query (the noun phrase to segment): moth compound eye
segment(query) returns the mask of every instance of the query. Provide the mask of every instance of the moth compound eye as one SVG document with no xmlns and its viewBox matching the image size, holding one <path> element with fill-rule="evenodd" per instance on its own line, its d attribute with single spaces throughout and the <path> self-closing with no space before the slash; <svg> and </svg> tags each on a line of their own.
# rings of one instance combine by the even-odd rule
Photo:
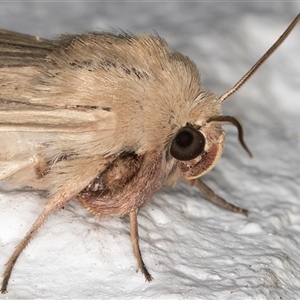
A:
<svg viewBox="0 0 300 300">
<path fill-rule="evenodd" d="M 175 159 L 183 161 L 187 161 L 195 158 L 201 154 L 204 150 L 205 144 L 205 138 L 203 134 L 199 131 L 191 127 L 185 126 L 178 131 L 171 144 L 170 153 Z"/>
</svg>

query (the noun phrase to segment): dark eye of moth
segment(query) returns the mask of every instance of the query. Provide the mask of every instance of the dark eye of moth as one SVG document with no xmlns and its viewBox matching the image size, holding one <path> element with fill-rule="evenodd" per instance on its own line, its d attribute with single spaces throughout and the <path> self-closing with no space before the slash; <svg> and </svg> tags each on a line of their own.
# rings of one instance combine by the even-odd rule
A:
<svg viewBox="0 0 300 300">
<path fill-rule="evenodd" d="M 203 134 L 199 131 L 189 126 L 185 126 L 180 129 L 175 136 L 171 144 L 170 153 L 175 159 L 183 161 L 187 161 L 195 158 L 201 154 L 204 150 L 205 144 L 205 138 Z"/>
</svg>

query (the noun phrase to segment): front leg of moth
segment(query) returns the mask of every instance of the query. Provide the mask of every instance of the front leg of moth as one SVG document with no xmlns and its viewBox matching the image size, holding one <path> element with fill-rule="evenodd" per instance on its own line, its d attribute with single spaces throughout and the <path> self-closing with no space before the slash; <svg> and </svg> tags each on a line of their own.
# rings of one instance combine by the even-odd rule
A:
<svg viewBox="0 0 300 300">
<path fill-rule="evenodd" d="M 138 240 L 139 240 L 137 219 L 138 209 L 135 209 L 130 212 L 130 231 L 131 239 L 133 247 L 134 254 L 138 262 L 138 266 L 141 270 L 144 275 L 146 279 L 146 281 L 152 281 L 153 277 L 151 275 L 148 271 L 145 265 L 140 251 L 139 244 Z"/>
<path fill-rule="evenodd" d="M 195 186 L 203 193 L 206 198 L 216 204 L 224 208 L 233 212 L 248 216 L 248 211 L 239 207 L 236 206 L 228 202 L 227 201 L 216 194 L 215 194 L 213 190 L 211 189 L 199 179 L 195 179 L 197 180 L 190 180 L 188 181 L 190 185 Z"/>
</svg>

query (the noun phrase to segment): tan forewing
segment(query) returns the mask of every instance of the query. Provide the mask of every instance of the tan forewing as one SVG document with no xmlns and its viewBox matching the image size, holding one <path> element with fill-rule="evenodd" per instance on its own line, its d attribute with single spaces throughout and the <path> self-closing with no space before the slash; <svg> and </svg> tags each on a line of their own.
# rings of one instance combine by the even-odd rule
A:
<svg viewBox="0 0 300 300">
<path fill-rule="evenodd" d="M 0 67 L 9 66 L 24 66 L 33 65 L 37 64 L 40 60 L 45 58 L 56 46 L 55 42 L 50 40 L 44 39 L 38 37 L 10 31 L 0 29 Z"/>
<path fill-rule="evenodd" d="M 0 80 L 1 84 L 0 95 L 0 141 L 2 145 L 0 153 L 0 180 L 8 178 L 14 182 L 44 189 L 55 189 L 66 181 L 78 176 L 83 174 L 83 168 L 90 179 L 105 167 L 106 161 L 100 156 L 107 154 L 105 141 L 107 136 L 112 136 L 115 129 L 115 113 L 101 108 L 97 109 L 82 105 L 69 106 L 63 105 L 60 96 L 50 95 L 46 105 L 41 100 L 39 104 L 31 101 L 47 93 L 35 88 L 41 85 L 39 81 L 47 71 L 46 57 L 69 40 L 65 39 L 51 41 L 37 37 L 4 30 L 0 30 Z M 93 153 L 97 153 L 94 165 L 88 163 Z M 51 167 L 52 172 L 43 179 L 39 178 L 45 176 Z M 88 165 L 83 165 L 81 161 L 85 161 Z M 101 137 L 98 132 L 102 132 Z M 50 63 L 49 68 L 53 67 Z"/>
</svg>

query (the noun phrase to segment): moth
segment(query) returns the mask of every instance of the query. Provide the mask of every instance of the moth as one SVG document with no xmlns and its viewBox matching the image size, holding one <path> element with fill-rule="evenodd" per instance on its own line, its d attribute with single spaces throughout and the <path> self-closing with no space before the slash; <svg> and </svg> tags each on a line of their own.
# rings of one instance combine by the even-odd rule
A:
<svg viewBox="0 0 300 300">
<path fill-rule="evenodd" d="M 300 20 L 300 13 L 277 41 L 234 86 L 220 97 L 201 89 L 200 74 L 194 62 L 182 54 L 172 50 L 161 36 L 144 34 L 137 36 L 123 32 L 119 34 L 103 33 L 89 33 L 78 35 L 63 35 L 57 39 L 50 40 L 0 29 L 0 178 L 9 184 L 27 186 L 48 192 L 49 198 L 41 213 L 6 263 L 1 289 L 5 294 L 14 265 L 22 252 L 49 216 L 74 198 L 93 214 L 101 218 L 108 216 L 130 216 L 130 232 L 134 253 L 139 267 L 148 282 L 153 280 L 143 261 L 138 242 L 138 226 L 137 217 L 139 210 L 149 202 L 155 192 L 164 186 L 172 186 L 181 180 L 192 186 L 196 186 L 209 200 L 233 212 L 247 215 L 247 210 L 235 206 L 217 195 L 199 179 L 215 166 L 223 151 L 225 138 L 222 124 L 228 123 L 237 127 L 239 140 L 244 149 L 251 154 L 243 139 L 243 128 L 236 117 L 222 115 L 222 102 L 237 91 L 285 39 Z"/>
</svg>

